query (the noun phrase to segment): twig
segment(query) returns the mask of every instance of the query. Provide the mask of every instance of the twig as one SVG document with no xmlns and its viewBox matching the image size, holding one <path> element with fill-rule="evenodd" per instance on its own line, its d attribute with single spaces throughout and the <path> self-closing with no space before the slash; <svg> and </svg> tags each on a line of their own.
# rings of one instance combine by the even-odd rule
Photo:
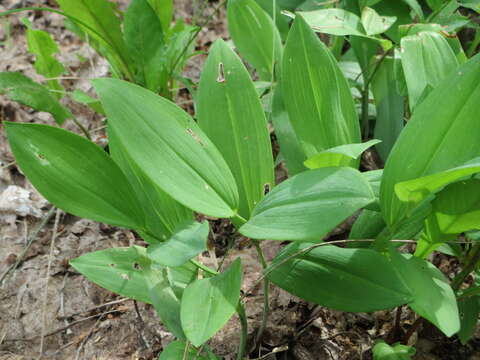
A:
<svg viewBox="0 0 480 360">
<path fill-rule="evenodd" d="M 67 325 L 57 329 L 45 334 L 44 338 L 55 335 L 56 334 L 64 331 L 78 324 L 98 317 L 101 316 L 107 315 L 111 313 L 116 313 L 120 311 L 118 310 L 111 310 L 98 314 L 93 315 L 85 318 L 74 321 Z M 5 339 L 5 342 L 25 342 L 32 341 L 40 337 L 40 335 L 39 335 L 29 338 L 9 339 Z"/>
<path fill-rule="evenodd" d="M 85 345 L 93 333 L 93 332 L 103 318 L 105 316 L 103 315 L 99 317 L 98 318 L 95 323 L 90 329 L 87 335 L 85 336 L 80 344 L 81 345 L 77 348 L 75 360 L 78 360 L 80 357 L 80 355 Z"/>
<path fill-rule="evenodd" d="M 334 240 L 334 241 L 318 243 L 308 247 L 300 250 L 287 257 L 278 263 L 274 264 L 265 271 L 242 296 L 241 298 L 244 298 L 258 286 L 258 284 L 275 270 L 279 267 L 283 265 L 287 262 L 298 256 L 305 254 L 318 247 L 338 244 L 342 244 L 354 242 L 374 242 L 374 239 L 347 239 L 345 240 Z M 390 240 L 390 242 L 411 243 L 416 243 L 416 240 Z"/>
<path fill-rule="evenodd" d="M 83 311 L 63 316 L 61 316 L 57 317 L 58 320 L 62 320 L 66 319 L 71 318 L 78 315 L 88 313 L 99 309 L 107 306 L 112 305 L 118 304 L 132 299 L 127 298 L 123 298 L 121 299 L 102 304 L 88 309 Z"/>
<path fill-rule="evenodd" d="M 48 222 L 55 212 L 55 207 L 52 207 L 45 216 L 42 220 L 38 227 L 34 229 L 28 240 L 27 244 L 23 251 L 19 255 L 15 263 L 10 266 L 0 277 L 0 286 L 6 278 L 9 273 L 14 271 L 18 266 L 22 262 L 23 258 L 36 238 L 38 234 Z"/>
<path fill-rule="evenodd" d="M 45 282 L 45 288 L 43 300 L 42 321 L 41 334 L 40 338 L 39 353 L 38 359 L 41 359 L 43 355 L 43 350 L 45 330 L 46 314 L 47 303 L 48 297 L 48 290 L 50 273 L 54 247 L 57 234 L 58 226 L 61 212 L 57 208 L 51 241 L 46 275 Z"/>
</svg>

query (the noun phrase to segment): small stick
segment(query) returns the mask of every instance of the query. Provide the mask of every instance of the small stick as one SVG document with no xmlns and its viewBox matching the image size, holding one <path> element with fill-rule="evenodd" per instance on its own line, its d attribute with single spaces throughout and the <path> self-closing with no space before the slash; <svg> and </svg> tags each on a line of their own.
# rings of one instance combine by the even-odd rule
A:
<svg viewBox="0 0 480 360">
<path fill-rule="evenodd" d="M 45 290 L 43 299 L 42 322 L 41 334 L 40 338 L 39 353 L 38 359 L 41 359 L 43 355 L 44 338 L 45 332 L 46 312 L 48 297 L 48 289 L 50 273 L 54 247 L 57 234 L 59 221 L 61 212 L 57 208 L 55 219 L 52 236 L 50 244 L 50 250 L 49 255 L 46 275 L 45 282 Z"/>
<path fill-rule="evenodd" d="M 27 245 L 18 257 L 15 263 L 10 266 L 0 277 L 0 286 L 6 278 L 8 274 L 16 269 L 23 259 L 23 258 L 36 238 L 38 234 L 48 222 L 55 212 L 55 207 L 52 207 L 45 216 L 40 223 L 37 228 L 33 231 L 28 240 Z"/>
</svg>

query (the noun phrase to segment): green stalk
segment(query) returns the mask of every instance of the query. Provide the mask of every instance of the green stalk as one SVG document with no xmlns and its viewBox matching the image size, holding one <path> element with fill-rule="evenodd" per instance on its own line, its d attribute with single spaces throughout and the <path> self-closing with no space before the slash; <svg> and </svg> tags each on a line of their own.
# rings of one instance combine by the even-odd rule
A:
<svg viewBox="0 0 480 360">
<path fill-rule="evenodd" d="M 236 360 L 243 360 L 245 356 L 246 347 L 248 334 L 248 324 L 244 306 L 242 302 L 240 301 L 237 308 L 237 312 L 239 316 L 241 327 L 240 339 L 238 352 Z"/>
<path fill-rule="evenodd" d="M 263 308 L 262 319 L 261 324 L 255 339 L 255 347 L 259 346 L 261 341 L 268 322 L 268 318 L 270 310 L 269 303 L 269 281 L 266 276 L 263 280 L 263 289 L 264 293 L 263 300 Z M 264 271 L 267 269 L 268 265 L 265 260 L 265 258 L 259 242 L 255 240 L 253 242 L 255 246 L 256 250 Z"/>
<path fill-rule="evenodd" d="M 470 256 L 468 261 L 466 265 L 462 271 L 454 278 L 451 285 L 452 289 L 456 292 L 460 289 L 460 287 L 471 272 L 475 270 L 477 266 L 480 261 L 480 243 L 476 243 L 470 251 Z"/>
</svg>

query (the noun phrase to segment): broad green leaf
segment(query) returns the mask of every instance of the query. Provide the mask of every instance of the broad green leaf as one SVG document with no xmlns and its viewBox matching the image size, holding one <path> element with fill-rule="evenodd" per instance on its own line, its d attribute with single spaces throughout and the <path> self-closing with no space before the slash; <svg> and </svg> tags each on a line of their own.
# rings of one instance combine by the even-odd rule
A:
<svg viewBox="0 0 480 360">
<path fill-rule="evenodd" d="M 402 182 L 395 184 L 395 192 L 400 200 L 404 202 L 409 202 L 414 204 L 418 204 L 431 194 L 437 192 L 445 186 L 468 176 L 470 176 L 480 172 L 480 158 L 475 158 L 460 166 L 426 176 L 407 181 Z"/>
<path fill-rule="evenodd" d="M 148 243 L 156 243 L 169 238 L 175 231 L 175 229 L 180 223 L 194 219 L 192 211 L 183 206 L 158 187 L 136 164 L 128 154 L 118 140 L 113 129 L 108 127 L 109 149 L 111 155 L 113 159 L 120 167 L 128 179 L 134 190 L 137 198 L 142 206 L 145 214 L 146 230 L 139 233 Z"/>
<path fill-rule="evenodd" d="M 462 344 L 465 345 L 471 338 L 474 335 L 479 318 L 480 314 L 480 300 L 479 296 L 472 296 L 460 300 L 458 303 L 460 314 L 461 328 L 458 334 L 458 336 Z"/>
<path fill-rule="evenodd" d="M 349 239 L 375 239 L 379 235 L 386 225 L 380 212 L 364 209 L 356 220 L 352 227 L 349 235 Z M 371 243 L 367 242 L 353 242 L 346 244 L 351 248 L 365 248 L 370 247 Z"/>
<path fill-rule="evenodd" d="M 100 42 L 102 46 L 107 48 L 107 53 L 105 55 L 115 59 L 115 66 L 123 72 L 129 72 L 128 66 L 130 57 L 124 42 L 122 33 L 120 20 L 115 13 L 112 3 L 106 0 L 57 0 L 60 7 L 67 15 L 79 20 L 88 26 L 88 28 L 79 23 L 75 24 L 96 41 Z"/>
<path fill-rule="evenodd" d="M 439 224 L 434 212 L 431 212 L 425 220 L 424 228 L 418 240 L 414 255 L 421 258 L 425 258 L 434 251 L 437 250 L 444 244 L 448 241 L 454 240 L 457 236 L 457 234 L 447 234 L 442 231 Z"/>
<path fill-rule="evenodd" d="M 332 8 L 328 9 L 323 9 L 306 12 L 297 12 L 297 15 L 299 15 L 311 26 L 314 31 L 324 33 L 335 35 L 351 35 L 364 36 L 366 35 L 365 30 L 362 25 L 361 19 L 356 14 L 337 8 Z"/>
<path fill-rule="evenodd" d="M 103 149 L 86 139 L 77 135 L 61 129 L 45 125 L 33 124 L 5 123 L 9 142 L 18 164 L 29 180 L 44 197 L 56 206 L 75 215 L 114 225 L 141 230 L 144 226 L 144 214 L 127 179 L 119 168 Z"/>
<path fill-rule="evenodd" d="M 189 341 L 196 346 L 200 346 L 222 328 L 235 312 L 237 308 L 239 300 L 242 277 L 241 263 L 238 257 L 226 271 L 215 276 L 208 278 L 195 281 L 186 288 L 183 295 L 181 303 L 181 320 L 183 329 Z"/>
<path fill-rule="evenodd" d="M 413 355 L 415 355 L 416 351 L 413 347 L 400 344 L 389 345 L 383 341 L 378 341 L 373 348 L 373 360 L 411 360 Z"/>
<path fill-rule="evenodd" d="M 427 3 L 430 8 L 435 11 L 440 9 L 448 0 L 427 0 Z"/>
<path fill-rule="evenodd" d="M 417 0 L 402 0 L 407 4 L 408 4 L 421 21 L 422 19 L 423 21 L 424 15 L 421 6 L 418 2 Z"/>
<path fill-rule="evenodd" d="M 59 52 L 58 46 L 52 38 L 49 33 L 41 30 L 35 30 L 28 25 L 27 32 L 28 51 L 35 55 L 35 69 L 37 73 L 46 77 L 47 78 L 54 78 L 60 76 L 64 71 L 64 66 L 53 55 Z M 59 84 L 58 80 L 49 80 L 47 83 L 49 88 L 59 91 L 63 91 L 65 89 Z M 57 93 L 55 98 L 59 99 L 63 96 L 59 93 Z"/>
<path fill-rule="evenodd" d="M 147 303 L 151 303 L 151 300 L 148 287 L 144 277 L 144 266 L 150 263 L 146 255 L 146 249 L 138 246 L 113 248 L 88 253 L 77 258 L 70 260 L 70 265 L 92 282 L 108 290 L 126 297 Z"/>
<path fill-rule="evenodd" d="M 169 239 L 164 242 L 154 244 L 149 246 L 147 252 L 149 258 L 153 261 L 160 264 L 173 267 L 182 265 L 192 258 L 196 256 L 207 249 L 207 241 L 209 230 L 208 222 L 200 223 L 192 220 L 178 225 L 177 229 Z"/>
<path fill-rule="evenodd" d="M 271 119 L 280 148 L 281 154 L 283 155 L 289 175 L 292 176 L 306 170 L 303 164 L 305 157 L 299 141 L 290 121 L 289 116 L 285 107 L 280 84 L 275 87 L 272 103 L 272 108 Z"/>
<path fill-rule="evenodd" d="M 374 139 L 364 143 L 341 145 L 323 151 L 306 160 L 304 163 L 307 168 L 314 169 L 325 167 L 336 167 L 347 166 L 358 167 L 358 161 L 356 161 L 361 155 L 365 151 L 369 148 L 381 142 L 382 141 Z"/>
<path fill-rule="evenodd" d="M 377 151 L 385 162 L 403 127 L 404 121 L 404 98 L 398 93 L 396 84 L 395 69 L 395 64 L 398 60 L 390 57 L 386 57 L 379 66 L 371 82 L 371 89 L 375 102 L 377 115 L 375 125 L 374 136 L 383 142 L 376 145 Z"/>
<path fill-rule="evenodd" d="M 426 261 L 408 254 L 401 254 L 396 251 L 391 251 L 392 263 L 405 284 L 410 290 L 413 295 L 413 300 L 407 304 L 419 315 L 423 317 L 432 323 L 447 336 L 451 336 L 460 330 L 460 321 L 456 297 L 446 277 L 432 264 Z"/>
<path fill-rule="evenodd" d="M 297 243 L 288 246 L 276 257 L 270 266 L 276 268 L 267 277 L 275 284 L 287 291 L 308 301 L 330 308 L 342 311 L 367 312 L 391 308 L 411 301 L 412 297 L 409 291 L 403 284 L 391 264 L 386 257 L 373 250 L 365 249 L 348 249 L 331 246 L 320 246 L 291 260 L 286 261 L 287 257 L 313 244 L 306 243 Z"/>
<path fill-rule="evenodd" d="M 480 122 L 476 120 L 478 109 L 477 105 L 480 100 L 480 84 L 477 80 L 480 76 L 480 56 L 476 56 L 461 66 L 450 76 L 441 82 L 417 108 L 398 139 L 386 163 L 381 188 L 381 202 L 382 212 L 389 227 L 401 221 L 407 213 L 408 205 L 400 201 L 394 190 L 395 184 L 437 173 L 459 166 L 480 155 Z M 408 167 L 404 164 L 408 158 Z"/>
<path fill-rule="evenodd" d="M 173 18 L 173 0 L 148 0 L 148 2 L 155 12 L 160 20 L 161 25 L 165 32 L 169 29 Z"/>
<path fill-rule="evenodd" d="M 33 81 L 29 78 L 18 72 L 2 72 L 0 75 L 0 94 L 6 94 L 11 100 L 16 101 L 22 104 L 30 107 L 38 111 L 42 111 L 50 113 L 58 124 L 62 124 L 67 119 L 72 117 L 71 112 L 59 102 L 55 96 L 45 87 Z"/>
<path fill-rule="evenodd" d="M 197 112 L 198 124 L 218 149 L 222 149 L 222 153 L 236 180 L 239 192 L 239 214 L 244 218 L 249 218 L 254 206 L 264 197 L 265 187 L 272 188 L 274 184 L 273 160 L 270 137 L 264 112 L 252 81 L 240 58 L 234 53 L 222 39 L 216 41 L 212 47 L 202 72 L 198 91 Z"/>
<path fill-rule="evenodd" d="M 176 340 L 168 344 L 164 349 L 160 355 L 159 360 L 210 360 L 215 358 L 198 355 L 198 351 L 189 344 L 184 341 L 180 341 Z M 185 348 L 188 347 L 188 349 Z"/>
<path fill-rule="evenodd" d="M 361 22 L 365 31 L 367 35 L 373 35 L 380 34 L 387 31 L 396 21 L 398 19 L 395 17 L 385 16 L 381 16 L 373 9 L 369 7 L 365 7 L 362 11 L 361 18 Z"/>
<path fill-rule="evenodd" d="M 90 107 L 91 109 L 100 114 L 105 115 L 105 113 L 101 104 L 100 100 L 97 99 L 90 96 L 89 95 L 82 91 L 77 89 L 73 91 L 70 95 L 72 99 L 76 101 L 86 105 Z"/>
<path fill-rule="evenodd" d="M 161 23 L 159 19 L 147 0 L 133 0 L 130 4 L 125 14 L 124 28 L 125 34 L 125 42 L 131 56 L 136 65 L 136 74 L 138 83 L 155 92 L 159 90 L 161 80 L 162 60 L 162 50 L 164 43 L 164 36 Z"/>
<path fill-rule="evenodd" d="M 374 195 L 366 179 L 357 170 L 350 168 L 322 168 L 301 173 L 285 181 L 276 187 L 257 205 L 250 220 L 240 228 L 240 232 L 245 236 L 257 239 L 290 240 L 318 240 L 355 212 L 375 200 Z"/>
<path fill-rule="evenodd" d="M 143 271 L 144 280 L 148 289 L 151 302 L 155 309 L 160 319 L 167 328 L 179 339 L 185 340 L 186 338 L 182 328 L 180 316 L 180 305 L 182 296 L 185 288 L 197 278 L 197 271 L 195 266 L 188 263 L 181 267 L 173 268 L 161 267 L 154 263 L 149 264 L 149 260 L 145 260 L 146 265 Z"/>
<path fill-rule="evenodd" d="M 463 7 L 469 8 L 477 12 L 478 13 L 480 13 L 480 0 L 460 0 L 460 5 Z"/>
<path fill-rule="evenodd" d="M 421 32 L 415 35 L 403 37 L 401 41 L 401 58 L 408 89 L 410 109 L 414 109 L 419 102 L 425 89 L 429 88 L 434 88 L 444 79 L 455 71 L 459 65 L 456 56 L 444 36 L 434 32 Z"/>
<path fill-rule="evenodd" d="M 279 5 L 279 1 L 265 0 L 255 0 L 262 8 L 266 12 L 267 12 L 272 19 L 276 18 L 275 19 L 275 23 L 281 36 L 282 40 L 285 40 L 288 35 L 288 32 L 290 28 L 289 23 L 290 22 L 288 18 L 282 14 L 282 10 Z M 272 7 L 275 5 L 275 8 Z"/>
<path fill-rule="evenodd" d="M 448 186 L 441 192 L 437 196 L 433 202 L 433 209 L 441 231 L 447 234 L 457 234 L 475 229 L 480 229 L 480 179 L 471 179 L 452 184 Z"/>
<path fill-rule="evenodd" d="M 459 6 L 458 0 L 448 0 L 439 10 L 435 12 L 429 17 L 428 21 L 434 23 L 440 24 L 444 28 L 446 32 L 454 32 L 471 22 L 467 16 L 463 16 L 458 10 Z"/>
<path fill-rule="evenodd" d="M 255 67 L 261 79 L 268 81 L 273 78 L 274 65 L 280 63 L 282 52 L 282 45 L 280 35 L 276 26 L 271 17 L 253 0 L 229 0 L 227 10 L 228 28 L 235 45 L 242 56 Z"/>
<path fill-rule="evenodd" d="M 410 9 L 408 5 L 402 1 L 389 1 L 383 0 L 374 5 L 371 5 L 377 13 L 383 16 L 395 16 L 398 20 L 386 31 L 385 35 L 392 39 L 395 43 L 399 43 L 400 38 L 399 35 L 399 26 L 405 24 L 411 24 L 412 20 L 410 14 Z"/>
<path fill-rule="evenodd" d="M 99 95 L 108 117 L 110 125 L 114 130 L 119 142 L 127 153 L 147 177 L 176 200 L 195 211 L 217 217 L 233 217 L 238 206 L 238 194 L 234 178 L 220 153 L 188 114 L 173 103 L 139 86 L 115 79 L 99 79 L 94 81 L 94 85 Z"/>
<path fill-rule="evenodd" d="M 138 246 L 133 246 L 126 248 L 113 248 L 86 254 L 70 261 L 72 266 L 91 281 L 106 289 L 118 294 L 137 300 L 153 304 L 161 320 L 174 335 L 180 338 L 185 339 L 180 322 L 180 298 L 186 286 L 197 277 L 197 272 L 194 266 L 185 266 L 174 268 L 167 268 L 156 265 L 147 258 L 146 249 Z"/>
<path fill-rule="evenodd" d="M 292 126 L 307 158 L 312 156 L 323 150 L 340 145 L 360 142 L 360 130 L 358 120 L 349 86 L 338 65 L 326 46 L 320 41 L 301 16 L 297 16 L 288 38 L 283 59 L 282 76 L 282 93 Z"/>
</svg>

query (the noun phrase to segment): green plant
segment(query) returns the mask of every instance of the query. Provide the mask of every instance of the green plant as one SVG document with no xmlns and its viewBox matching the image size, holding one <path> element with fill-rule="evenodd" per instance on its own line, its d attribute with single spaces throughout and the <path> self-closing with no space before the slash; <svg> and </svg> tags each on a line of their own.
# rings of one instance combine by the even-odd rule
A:
<svg viewBox="0 0 480 360">
<path fill-rule="evenodd" d="M 465 279 L 479 268 L 480 188 L 480 127 L 475 111 L 480 97 L 480 55 L 467 59 L 457 38 L 442 32 L 466 25 L 467 19 L 459 15 L 454 2 L 428 1 L 429 16 L 417 1 L 394 2 L 378 1 L 345 2 L 345 8 L 326 8 L 298 12 L 289 31 L 278 17 L 282 6 L 294 10 L 295 2 L 274 1 L 269 8 L 264 2 L 230 0 L 227 9 L 234 42 L 266 83 L 259 92 L 241 60 L 223 40 L 215 41 L 201 75 L 196 101 L 196 120 L 170 101 L 143 87 L 118 79 L 99 79 L 92 81 L 108 119 L 109 155 L 85 138 L 45 125 L 6 123 L 7 135 L 18 164 L 34 186 L 52 203 L 72 214 L 135 230 L 150 246 L 103 250 L 76 258 L 70 264 L 92 281 L 121 295 L 153 304 L 162 322 L 179 339 L 166 348 L 159 359 L 216 358 L 205 343 L 237 312 L 243 328 L 237 358 L 242 360 L 246 355 L 247 320 L 240 291 L 242 270 L 239 258 L 226 269 L 212 269 L 194 260 L 206 247 L 208 223 L 195 221 L 194 213 L 231 220 L 241 234 L 252 239 L 264 268 L 261 279 L 265 286 L 265 317 L 268 313 L 268 281 L 315 304 L 343 311 L 368 312 L 407 305 L 422 319 L 428 320 L 447 336 L 458 334 L 463 343 L 472 335 L 480 311 L 478 278 L 467 288 Z M 426 258 L 436 249 L 457 256 L 463 267 L 452 282 Z M 275 187 L 274 166 L 266 115 L 271 119 L 290 178 Z M 375 359 L 409 359 L 415 350 L 405 345 L 380 342 L 373 349 Z M 374 145 L 385 162 L 384 170 L 359 171 L 361 154 Z M 290 242 L 269 265 L 265 262 L 260 245 L 264 239 Z M 328 234 L 351 216 L 357 216 L 348 239 L 328 241 Z M 414 255 L 398 250 L 402 243 L 417 243 Z M 318 38 L 315 31 L 331 34 L 329 47 Z M 383 141 L 371 140 L 370 117 L 376 118 L 373 134 Z M 349 36 L 351 51 L 341 51 L 345 37 Z M 427 23 L 408 25 L 412 16 Z M 363 78 L 348 74 L 351 64 Z M 258 21 L 252 22 L 245 12 L 254 13 Z M 251 42 L 251 33 L 264 35 Z M 415 325 L 403 340 L 407 344 Z M 465 242 L 456 241 L 463 233 Z"/>
</svg>

